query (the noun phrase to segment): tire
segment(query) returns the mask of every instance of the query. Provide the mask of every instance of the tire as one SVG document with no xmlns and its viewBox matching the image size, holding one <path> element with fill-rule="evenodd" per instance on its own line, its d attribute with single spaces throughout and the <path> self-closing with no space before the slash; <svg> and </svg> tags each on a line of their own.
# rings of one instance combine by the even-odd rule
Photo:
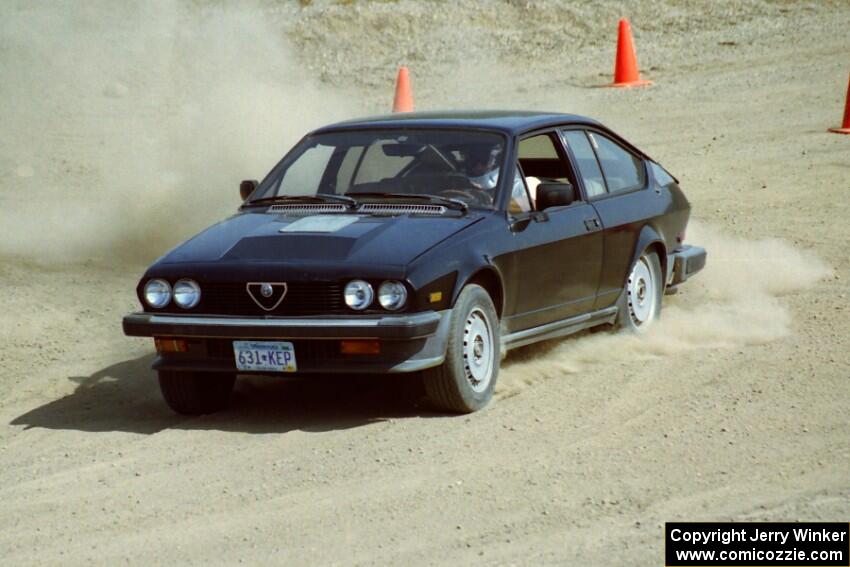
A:
<svg viewBox="0 0 850 567">
<path fill-rule="evenodd" d="M 659 258 L 655 252 L 644 251 L 631 268 L 618 304 L 617 327 L 635 332 L 645 332 L 660 316 L 664 283 Z"/>
<path fill-rule="evenodd" d="M 440 409 L 452 412 L 469 413 L 485 407 L 491 399 L 498 378 L 501 346 L 500 341 L 499 320 L 491 298 L 484 288 L 475 284 L 469 284 L 461 291 L 451 315 L 449 336 L 445 361 L 441 366 L 426 370 L 423 374 L 423 383 L 427 394 L 432 403 Z"/>
<path fill-rule="evenodd" d="M 234 385 L 236 378 L 235 374 L 223 373 L 212 373 L 159 371 L 159 382 L 162 395 L 171 409 L 180 414 L 189 415 L 197 415 L 217 412 L 227 407 Z"/>
</svg>

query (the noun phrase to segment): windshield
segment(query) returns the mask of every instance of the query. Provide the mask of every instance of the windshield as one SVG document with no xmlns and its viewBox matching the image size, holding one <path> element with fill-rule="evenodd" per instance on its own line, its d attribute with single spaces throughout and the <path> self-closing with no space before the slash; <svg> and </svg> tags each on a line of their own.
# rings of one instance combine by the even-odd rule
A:
<svg viewBox="0 0 850 567">
<path fill-rule="evenodd" d="M 406 129 L 402 130 L 373 130 L 327 133 L 307 137 L 272 171 L 252 197 L 252 201 L 277 197 L 310 197 L 325 195 L 345 195 L 358 199 L 379 197 L 386 193 L 385 198 L 399 199 L 406 195 L 433 196 L 462 201 L 471 207 L 494 208 L 504 148 L 504 137 L 499 134 L 464 130 Z"/>
</svg>

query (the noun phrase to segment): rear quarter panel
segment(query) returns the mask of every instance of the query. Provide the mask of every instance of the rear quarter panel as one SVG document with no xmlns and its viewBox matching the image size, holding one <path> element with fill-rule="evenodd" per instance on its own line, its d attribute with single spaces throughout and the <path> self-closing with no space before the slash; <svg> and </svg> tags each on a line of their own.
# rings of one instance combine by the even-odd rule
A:
<svg viewBox="0 0 850 567">
<path fill-rule="evenodd" d="M 672 252 L 678 245 L 677 238 L 685 229 L 690 211 L 690 205 L 674 179 L 662 185 L 649 160 L 645 160 L 647 165 L 648 182 L 644 189 L 622 194 L 616 194 L 592 202 L 605 226 L 604 261 L 601 275 L 596 310 L 614 304 L 623 288 L 631 266 L 640 254 L 653 244 L 660 244 L 665 250 L 661 255 L 662 273 L 665 273 L 666 253 Z"/>
</svg>

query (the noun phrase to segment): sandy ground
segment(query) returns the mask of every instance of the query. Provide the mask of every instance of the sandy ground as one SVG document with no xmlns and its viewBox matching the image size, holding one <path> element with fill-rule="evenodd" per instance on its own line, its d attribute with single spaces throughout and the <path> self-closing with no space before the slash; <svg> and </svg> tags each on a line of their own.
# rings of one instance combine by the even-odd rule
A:
<svg viewBox="0 0 850 567">
<path fill-rule="evenodd" d="M 0 556 L 4 565 L 119 564 L 464 565 L 661 565 L 665 520 L 836 520 L 850 519 L 850 253 L 850 138 L 824 132 L 840 122 L 848 70 L 850 6 L 846 2 L 666 1 L 617 3 L 468 2 L 452 7 L 406 2 L 230 5 L 198 2 L 118 6 L 110 3 L 67 9 L 5 1 L 0 40 L 0 370 Z M 120 317 L 137 307 L 133 289 L 146 264 L 170 246 L 236 208 L 238 179 L 259 176 L 307 129 L 338 118 L 382 111 L 389 106 L 395 66 L 411 65 L 418 108 L 511 107 L 588 113 L 622 133 L 678 175 L 694 207 L 688 239 L 709 248 L 709 267 L 679 295 L 666 298 L 662 322 L 648 338 L 592 333 L 517 351 L 506 360 L 494 404 L 479 414 L 457 417 L 431 413 L 407 384 L 379 378 L 285 382 L 267 379 L 240 380 L 230 411 L 192 419 L 173 415 L 162 402 L 150 365 L 152 344 L 121 335 Z M 593 88 L 610 80 L 616 19 L 631 17 L 644 74 L 657 84 L 632 92 Z"/>
</svg>

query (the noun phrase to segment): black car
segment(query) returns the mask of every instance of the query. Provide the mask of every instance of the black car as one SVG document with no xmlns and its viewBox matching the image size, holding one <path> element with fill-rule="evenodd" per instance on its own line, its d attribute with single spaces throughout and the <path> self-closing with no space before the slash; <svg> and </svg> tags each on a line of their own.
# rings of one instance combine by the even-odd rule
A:
<svg viewBox="0 0 850 567">
<path fill-rule="evenodd" d="M 663 293 L 669 293 L 705 265 L 706 250 L 683 244 L 690 207 L 675 178 L 640 150 L 593 119 L 568 114 L 496 111 L 460 113 L 404 113 L 339 123 L 308 133 L 261 182 L 245 181 L 239 186 L 243 202 L 237 213 L 176 247 L 147 270 L 136 289 L 144 311 L 123 318 L 126 335 L 154 337 L 157 353 L 154 364 L 165 400 L 177 413 L 209 413 L 226 406 L 237 374 L 324 373 L 420 373 L 433 404 L 450 411 L 468 412 L 483 408 L 492 396 L 502 356 L 508 349 L 606 324 L 641 332 L 659 316 Z"/>
</svg>

